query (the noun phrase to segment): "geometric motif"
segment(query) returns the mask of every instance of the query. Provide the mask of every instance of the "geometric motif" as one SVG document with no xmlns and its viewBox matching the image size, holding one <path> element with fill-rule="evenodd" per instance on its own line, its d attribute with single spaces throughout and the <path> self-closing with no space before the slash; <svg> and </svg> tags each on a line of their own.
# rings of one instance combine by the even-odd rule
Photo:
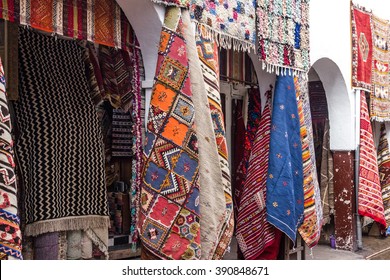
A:
<svg viewBox="0 0 390 280">
<path fill-rule="evenodd" d="M 178 205 L 174 203 L 169 201 L 169 200 L 162 196 L 158 196 L 158 197 L 150 212 L 150 216 L 149 217 L 156 221 L 157 221 L 167 227 L 170 227 L 173 221 L 176 217 L 180 209 Z"/>
<path fill-rule="evenodd" d="M 158 167 L 154 162 L 150 161 L 145 172 L 144 180 L 145 184 L 150 187 L 156 190 L 156 191 L 160 191 L 162 185 L 165 180 L 168 173 L 168 171 L 163 168 Z"/>
<path fill-rule="evenodd" d="M 362 58 L 364 62 L 367 62 L 368 55 L 369 53 L 370 47 L 368 43 L 364 33 L 361 33 L 359 39 L 359 51 L 361 52 Z"/>
<path fill-rule="evenodd" d="M 188 152 L 194 157 L 198 157 L 198 140 L 195 132 L 191 131 L 190 130 L 187 134 L 187 136 L 185 141 L 183 144 L 183 148 Z"/>
<path fill-rule="evenodd" d="M 192 125 L 194 114 L 193 106 L 191 102 L 186 98 L 183 97 L 185 96 L 178 96 L 173 107 L 174 108 L 172 114 L 174 116 L 180 121 L 185 123 L 185 124 L 189 126 Z"/>
<path fill-rule="evenodd" d="M 179 157 L 180 150 L 178 147 L 165 140 L 160 138 L 156 142 L 152 153 L 150 156 L 153 160 L 156 163 L 161 166 L 167 168 L 165 169 L 170 170 L 173 168 L 177 161 L 178 155 Z"/>
<path fill-rule="evenodd" d="M 190 183 L 185 179 L 178 175 L 173 172 L 168 176 L 169 183 L 165 185 L 164 186 L 161 190 L 160 194 L 164 195 L 168 198 L 178 203 L 183 204 L 186 198 L 190 188 Z"/>
<path fill-rule="evenodd" d="M 147 244 L 157 249 L 159 248 L 163 241 L 167 233 L 168 229 L 164 227 L 160 224 L 156 222 L 151 219 L 147 218 L 143 225 L 142 231 L 143 233 L 143 242 L 147 242 Z"/>
<path fill-rule="evenodd" d="M 197 171 L 198 167 L 196 163 L 197 163 L 197 161 L 193 159 L 186 153 L 181 153 L 176 165 L 173 170 L 175 173 L 183 177 L 189 181 L 190 182 L 192 182 L 193 178 L 193 177 Z"/>
<path fill-rule="evenodd" d="M 154 133 L 158 133 L 164 121 L 167 114 L 166 112 L 162 111 L 158 108 L 151 105 L 149 110 L 149 114 L 147 128 L 150 131 Z"/>
<path fill-rule="evenodd" d="M 164 60 L 160 70 L 160 73 L 157 79 L 165 83 L 170 86 L 176 90 L 180 90 L 187 74 L 187 68 L 183 66 L 180 62 L 172 59 L 168 56 L 164 59 Z"/>
</svg>

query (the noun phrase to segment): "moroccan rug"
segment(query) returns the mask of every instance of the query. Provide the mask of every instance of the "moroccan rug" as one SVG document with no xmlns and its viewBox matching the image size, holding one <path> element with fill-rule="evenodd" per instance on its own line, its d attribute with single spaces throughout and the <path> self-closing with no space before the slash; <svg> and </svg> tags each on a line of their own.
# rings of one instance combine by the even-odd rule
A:
<svg viewBox="0 0 390 280">
<path fill-rule="evenodd" d="M 300 124 L 300 132 L 302 148 L 303 176 L 304 204 L 304 219 L 302 224 L 298 230 L 301 236 L 310 249 L 313 247 L 319 242 L 321 228 L 317 226 L 320 224 L 317 221 L 318 217 L 316 212 L 315 197 L 314 192 L 315 194 L 314 178 L 313 171 L 315 170 L 311 155 L 307 125 L 306 125 L 302 98 L 303 94 L 299 80 L 298 76 L 294 76 L 294 82 L 296 91 L 298 112 Z"/>
<path fill-rule="evenodd" d="M 361 88 L 366 90 L 371 91 L 372 87 L 371 81 L 372 71 L 372 55 L 373 51 L 371 23 L 371 13 L 367 12 L 360 8 L 354 5 L 351 5 L 352 13 L 352 86 L 354 87 Z"/>
<path fill-rule="evenodd" d="M 192 96 L 196 116 L 195 123 L 197 129 L 199 158 L 199 181 L 201 188 L 200 197 L 200 212 L 202 218 L 200 222 L 201 230 L 201 246 L 202 250 L 201 259 L 211 259 L 214 255 L 219 240 L 222 223 L 225 220 L 226 204 L 222 175 L 222 171 L 219 162 L 219 157 L 217 143 L 214 131 L 213 121 L 211 115 L 206 87 L 198 54 L 195 37 L 191 28 L 186 28 L 183 30 L 186 43 L 186 47 L 188 58 L 192 92 L 197 93 Z M 190 16 L 188 10 L 182 10 L 182 17 L 184 26 L 191 26 Z"/>
<path fill-rule="evenodd" d="M 372 17 L 373 35 L 373 51 L 372 82 L 373 89 L 370 98 L 370 114 L 371 120 L 384 121 L 390 121 L 390 69 L 390 52 L 389 48 L 390 40 L 390 22 L 379 18 L 373 15 Z"/>
<path fill-rule="evenodd" d="M 146 142 L 144 153 L 145 162 L 143 170 L 143 180 L 141 185 L 139 223 L 142 246 L 160 259 L 201 259 L 201 253 L 199 183 L 199 170 L 197 136 L 194 123 L 195 114 L 192 100 L 191 83 L 188 71 L 188 57 L 182 31 L 184 27 L 182 21 L 180 8 L 168 7 L 166 11 L 164 24 L 161 32 L 155 81 L 152 92 L 147 125 Z"/>
<path fill-rule="evenodd" d="M 379 171 L 380 181 L 382 192 L 382 196 L 384 209 L 384 213 L 386 221 L 386 227 L 390 229 L 390 153 L 387 136 L 386 128 L 384 123 L 381 123 L 381 132 L 379 141 L 378 152 L 378 165 Z"/>
<path fill-rule="evenodd" d="M 267 211 L 267 221 L 283 232 L 295 243 L 297 231 L 303 220 L 304 216 L 303 170 L 302 155 L 302 148 L 300 136 L 300 124 L 297 106 L 293 77 L 289 75 L 277 77 L 274 95 L 271 124 L 270 144 L 268 173 L 266 185 L 267 191 L 267 199 L 266 203 Z"/>
<path fill-rule="evenodd" d="M 270 90 L 265 93 L 266 97 L 266 101 L 260 121 L 259 128 L 256 133 L 248 164 L 248 168 L 247 175 L 241 196 L 236 225 L 236 236 L 238 244 L 246 260 L 247 259 L 257 259 L 267 247 L 271 245 L 275 239 L 274 227 L 267 222 L 266 203 L 266 186 L 271 128 L 271 98 L 272 92 Z"/>
<path fill-rule="evenodd" d="M 67 234 L 64 230 L 60 232 L 53 232 L 41 234 L 34 238 L 34 254 L 33 259 L 38 260 L 66 260 L 67 258 L 68 243 L 67 240 Z"/>
<path fill-rule="evenodd" d="M 6 84 L 3 66 L 0 58 L 0 175 L 0 259 L 22 259 L 21 246 L 22 242 L 21 241 L 20 220 L 18 215 L 17 192 L 17 185 L 15 173 L 15 167 L 13 146 L 14 144 L 11 132 L 12 131 L 11 122 L 6 91 Z"/>
<path fill-rule="evenodd" d="M 208 96 L 208 103 L 211 114 L 219 157 L 220 166 L 222 173 L 222 183 L 224 190 L 226 210 L 225 211 L 225 218 L 221 223 L 221 229 L 219 232 L 219 239 L 216 250 L 212 259 L 222 259 L 231 241 L 234 229 L 234 220 L 230 171 L 229 167 L 228 156 L 224 118 L 221 104 L 221 100 L 219 84 L 219 64 L 218 47 L 213 38 L 207 38 L 207 31 L 205 27 L 200 26 L 197 31 L 196 36 L 198 55 L 199 58 Z"/>
<path fill-rule="evenodd" d="M 264 0 L 257 0 L 257 15 L 258 53 L 260 60 L 264 62 L 263 67 L 267 66 L 267 71 L 272 71 L 276 70 L 277 75 L 284 68 L 288 68 L 307 72 L 310 66 L 309 45 L 309 0 L 294 1 L 284 0 L 276 0 L 272 1 Z"/>
<path fill-rule="evenodd" d="M 7 0 L 5 5 L 0 5 L 0 18 L 23 25 L 31 26 L 32 28 L 77 39 L 86 40 L 113 47 L 127 50 L 138 43 L 135 38 L 135 34 L 125 14 L 115 0 L 88 0 L 82 1 L 60 0 Z"/>
<path fill-rule="evenodd" d="M 324 224 L 329 224 L 331 219 L 330 218 L 331 214 L 334 214 L 334 196 L 333 167 L 334 169 L 333 162 L 333 157 L 332 153 L 330 149 L 329 121 L 330 120 L 326 120 L 324 134 L 323 139 L 321 169 L 321 180 L 320 185 L 322 206 L 323 210 Z"/>
<path fill-rule="evenodd" d="M 361 90 L 360 95 L 361 104 L 360 121 L 360 150 L 359 173 L 358 209 L 359 215 L 371 218 L 375 221 L 384 226 L 386 226 L 386 221 L 384 216 L 384 212 L 382 194 L 380 183 L 376 149 L 374 142 L 372 130 L 366 99 L 365 92 Z"/>
<path fill-rule="evenodd" d="M 244 144 L 243 156 L 236 172 L 236 182 L 235 187 L 236 203 L 235 207 L 239 207 L 240 201 L 240 194 L 242 191 L 246 179 L 249 159 L 253 146 L 254 141 L 258 130 L 261 119 L 261 100 L 260 93 L 258 88 L 253 88 L 248 91 L 248 113 Z"/>
<path fill-rule="evenodd" d="M 83 58 L 84 50 L 74 41 L 57 39 L 51 36 L 46 36 L 20 27 L 19 32 L 20 70 L 20 99 L 15 104 L 15 112 L 20 134 L 17 144 L 17 154 L 19 159 L 25 195 L 24 199 L 26 220 L 25 234 L 35 236 L 47 232 L 73 230 L 101 227 L 107 228 L 109 222 L 106 192 L 102 135 L 94 105 L 90 96 Z"/>
<path fill-rule="evenodd" d="M 133 123 L 130 112 L 126 112 L 120 109 L 113 109 L 112 132 L 112 142 L 111 151 L 113 157 L 122 157 L 120 158 L 128 157 L 132 157 L 133 155 L 132 147 L 133 143 Z"/>
<path fill-rule="evenodd" d="M 152 2 L 163 5 L 169 6 L 173 6 L 187 8 L 189 7 L 190 3 L 191 0 L 152 0 Z"/>
<path fill-rule="evenodd" d="M 212 36 L 216 37 L 216 42 L 222 47 L 226 49 L 230 49 L 246 51 L 253 49 L 256 39 L 255 2 L 251 0 L 228 0 L 224 1 L 204 0 L 191 0 L 190 8 L 191 18 L 196 23 L 206 28 L 208 33 L 206 37 L 210 38 Z"/>
</svg>

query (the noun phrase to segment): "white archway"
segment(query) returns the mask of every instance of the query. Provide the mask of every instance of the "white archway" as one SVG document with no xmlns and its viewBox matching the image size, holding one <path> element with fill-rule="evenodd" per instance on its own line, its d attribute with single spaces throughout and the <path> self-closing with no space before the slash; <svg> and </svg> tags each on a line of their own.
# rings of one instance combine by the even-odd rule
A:
<svg viewBox="0 0 390 280">
<path fill-rule="evenodd" d="M 330 148 L 334 151 L 348 151 L 355 150 L 356 147 L 355 142 L 355 131 L 354 108 L 354 103 L 349 94 L 348 89 L 342 74 L 335 62 L 328 58 L 321 58 L 315 62 L 312 66 L 317 73 L 322 83 L 325 90 L 328 105 L 328 109 L 330 126 Z"/>
</svg>

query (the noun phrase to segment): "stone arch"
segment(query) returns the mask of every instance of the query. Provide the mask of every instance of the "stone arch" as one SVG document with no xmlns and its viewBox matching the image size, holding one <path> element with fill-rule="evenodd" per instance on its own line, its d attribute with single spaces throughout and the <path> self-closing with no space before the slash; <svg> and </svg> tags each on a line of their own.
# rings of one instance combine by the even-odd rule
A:
<svg viewBox="0 0 390 280">
<path fill-rule="evenodd" d="M 354 109 L 354 103 L 348 91 L 348 89 L 340 69 L 334 61 L 325 57 L 324 58 L 318 59 L 312 66 L 322 82 L 326 95 L 328 106 L 330 129 L 330 146 L 331 150 L 348 151 L 355 150 L 355 123 L 353 115 Z"/>
</svg>

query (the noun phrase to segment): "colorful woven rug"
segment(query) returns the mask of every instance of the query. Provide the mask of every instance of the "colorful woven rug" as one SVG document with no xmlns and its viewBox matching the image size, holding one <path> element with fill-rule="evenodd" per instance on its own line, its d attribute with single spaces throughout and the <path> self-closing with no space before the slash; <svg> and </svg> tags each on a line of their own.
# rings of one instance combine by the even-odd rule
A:
<svg viewBox="0 0 390 280">
<path fill-rule="evenodd" d="M 390 121 L 390 67 L 390 52 L 389 48 L 390 40 L 390 22 L 387 20 L 383 20 L 372 15 L 373 37 L 373 57 L 372 82 L 373 90 L 370 97 L 370 115 L 372 120 L 383 121 Z"/>
<path fill-rule="evenodd" d="M 361 102 L 360 123 L 360 143 L 359 180 L 358 203 L 358 211 L 359 215 L 371 218 L 380 224 L 386 227 L 386 221 L 384 215 L 383 201 L 380 184 L 376 148 L 374 142 L 368 109 L 366 99 L 365 92 L 361 90 L 360 97 Z"/>
<path fill-rule="evenodd" d="M 162 259 L 201 259 L 199 181 L 199 170 L 197 136 L 194 124 L 194 108 L 192 100 L 191 83 L 188 71 L 188 59 L 182 31 L 184 27 L 181 18 L 181 9 L 169 6 L 166 10 L 164 25 L 161 33 L 155 82 L 152 92 L 146 135 L 146 144 L 144 150 L 145 162 L 143 172 L 143 180 L 141 186 L 139 224 L 142 243 L 145 249 Z"/>
<path fill-rule="evenodd" d="M 222 171 L 219 162 L 219 157 L 218 150 L 211 113 L 209 106 L 208 96 L 196 45 L 196 39 L 191 28 L 185 28 L 183 31 L 187 49 L 192 92 L 197 92 L 192 97 L 196 116 L 195 123 L 197 129 L 199 157 L 199 182 L 201 187 L 200 198 L 200 212 L 202 218 L 200 222 L 201 230 L 201 246 L 202 250 L 201 259 L 211 259 L 215 252 L 220 237 L 220 233 L 226 213 L 226 203 L 222 175 Z M 182 17 L 184 26 L 192 26 L 188 10 L 182 10 Z"/>
<path fill-rule="evenodd" d="M 304 219 L 302 224 L 298 229 L 301 236 L 310 249 L 317 244 L 319 240 L 321 228 L 317 225 L 320 225 L 317 221 L 318 217 L 318 213 L 316 211 L 315 194 L 314 176 L 313 171 L 315 171 L 314 162 L 311 155 L 309 138 L 308 133 L 308 129 L 305 120 L 302 97 L 304 93 L 301 90 L 299 78 L 295 75 L 294 80 L 297 98 L 297 102 L 300 125 L 300 131 L 302 147 L 303 175 L 304 204 Z"/>
<path fill-rule="evenodd" d="M 381 132 L 379 141 L 378 152 L 378 164 L 382 194 L 384 209 L 384 213 L 386 221 L 386 227 L 390 229 L 390 153 L 387 136 L 385 124 L 383 122 L 381 125 Z"/>
<path fill-rule="evenodd" d="M 271 126 L 271 90 L 266 92 L 266 103 L 261 118 L 249 159 L 247 175 L 240 199 L 240 206 L 238 210 L 236 229 L 236 235 L 237 241 L 245 259 L 257 259 L 267 247 L 273 243 L 275 238 L 274 227 L 267 222 L 266 214 L 266 186 Z"/>
<path fill-rule="evenodd" d="M 270 142 L 269 163 L 268 173 L 266 186 L 267 188 L 267 221 L 283 232 L 295 243 L 297 231 L 303 220 L 304 208 L 302 148 L 300 136 L 300 125 L 293 78 L 290 74 L 285 76 L 277 76 L 272 114 Z"/>
<path fill-rule="evenodd" d="M 371 83 L 372 69 L 372 55 L 373 51 L 372 36 L 371 13 L 365 11 L 356 6 L 351 5 L 352 13 L 352 52 L 353 54 L 352 59 L 352 86 L 354 87 L 361 88 L 366 90 L 371 91 L 372 87 Z"/>
<path fill-rule="evenodd" d="M 115 0 L 87 0 L 83 1 L 63 0 L 7 0 L 0 3 L 0 18 L 23 25 L 31 26 L 33 28 L 77 39 L 82 39 L 113 47 L 125 49 L 132 48 L 133 45 L 139 45 L 135 38 L 135 34 L 125 15 Z"/>
<path fill-rule="evenodd" d="M 212 38 L 206 38 L 207 31 L 204 27 L 200 26 L 196 35 L 198 54 L 205 83 L 208 96 L 209 110 L 210 110 L 213 123 L 215 137 L 219 155 L 220 168 L 222 172 L 222 182 L 225 198 L 225 204 L 226 206 L 224 219 L 221 223 L 221 229 L 219 233 L 218 243 L 212 259 L 222 259 L 231 241 L 234 229 L 234 221 L 230 172 L 229 168 L 228 155 L 224 118 L 221 103 L 221 99 L 219 87 L 219 67 L 218 46 Z"/>
<path fill-rule="evenodd" d="M 170 6 L 180 7 L 187 8 L 189 7 L 190 3 L 191 0 L 152 0 L 152 2 L 163 5 Z"/>
<path fill-rule="evenodd" d="M 15 104 L 15 112 L 20 134 L 17 144 L 17 150 L 25 195 L 23 202 L 25 206 L 26 224 L 25 234 L 35 236 L 47 232 L 105 227 L 107 229 L 109 223 L 104 170 L 104 158 L 102 146 L 102 136 L 95 108 L 90 95 L 83 58 L 85 50 L 75 41 L 58 39 L 19 27 L 20 73 L 20 99 Z"/>
<path fill-rule="evenodd" d="M 227 0 L 223 1 L 205 0 L 191 0 L 190 11 L 192 20 L 199 25 L 206 27 L 208 34 L 205 36 L 209 38 L 213 35 L 216 39 L 216 41 L 222 48 L 229 49 L 248 51 L 253 48 L 256 40 L 255 0 Z"/>
<path fill-rule="evenodd" d="M 329 224 L 331 220 L 330 216 L 334 213 L 334 196 L 333 167 L 334 169 L 333 162 L 333 158 L 332 153 L 330 149 L 329 121 L 330 120 L 326 120 L 324 133 L 323 140 L 322 150 L 321 171 L 321 180 L 320 185 L 322 206 L 323 210 L 324 224 Z"/>
<path fill-rule="evenodd" d="M 264 62 L 263 67 L 268 66 L 267 71 L 274 71 L 278 74 L 282 68 L 289 68 L 301 71 L 308 71 L 310 66 L 309 47 L 309 0 L 294 1 L 288 0 L 276 0 L 272 1 L 264 0 L 258 0 L 256 13 L 258 22 L 257 26 L 258 40 L 258 53 L 260 60 Z"/>
<path fill-rule="evenodd" d="M 1 174 L 0 179 L 0 259 L 22 259 L 21 246 L 21 232 L 19 227 L 20 221 L 18 216 L 17 193 L 17 187 L 16 182 L 14 157 L 11 121 L 10 116 L 6 91 L 6 84 L 2 62 L 0 58 L 0 144 L 0 170 Z"/>
</svg>

